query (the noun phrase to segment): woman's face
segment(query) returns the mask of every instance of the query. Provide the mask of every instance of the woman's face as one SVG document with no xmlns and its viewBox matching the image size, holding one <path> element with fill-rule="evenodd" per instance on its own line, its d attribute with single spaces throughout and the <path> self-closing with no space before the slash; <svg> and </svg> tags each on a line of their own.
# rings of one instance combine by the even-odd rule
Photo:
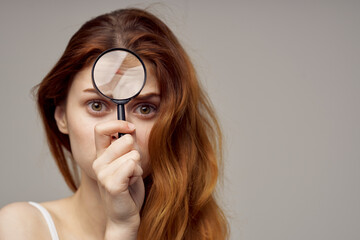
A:
<svg viewBox="0 0 360 240">
<path fill-rule="evenodd" d="M 60 131 L 65 134 L 69 134 L 72 155 L 84 173 L 95 179 L 95 175 L 92 169 L 92 163 L 96 158 L 96 154 L 94 134 L 94 128 L 96 124 L 117 119 L 117 106 L 108 99 L 104 98 L 94 89 L 91 79 L 91 67 L 85 68 L 76 75 L 70 88 L 65 105 L 56 107 L 55 117 Z M 132 134 L 138 147 L 141 158 L 141 164 L 144 172 L 143 177 L 146 177 L 150 172 L 148 148 L 148 141 L 151 130 L 158 117 L 158 112 L 160 105 L 160 91 L 157 81 L 151 71 L 147 76 L 146 84 L 140 94 L 125 105 L 126 121 L 133 123 L 136 129 L 134 133 Z M 116 132 L 113 136 L 117 136 Z"/>
</svg>

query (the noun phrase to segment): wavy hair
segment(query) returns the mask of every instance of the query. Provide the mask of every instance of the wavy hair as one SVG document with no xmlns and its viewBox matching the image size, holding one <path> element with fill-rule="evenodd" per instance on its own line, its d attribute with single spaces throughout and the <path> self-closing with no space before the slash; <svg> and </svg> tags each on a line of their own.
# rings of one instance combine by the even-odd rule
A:
<svg viewBox="0 0 360 240">
<path fill-rule="evenodd" d="M 121 47 L 134 51 L 151 66 L 160 86 L 161 102 L 159 117 L 152 129 L 149 139 L 149 150 L 152 173 L 145 179 L 146 197 L 141 212 L 141 221 L 137 239 L 217 239 L 228 239 L 228 226 L 225 216 L 215 200 L 215 190 L 222 164 L 222 140 L 221 131 L 211 104 L 199 85 L 194 68 L 188 56 L 170 29 L 159 19 L 147 11 L 136 9 L 122 9 L 95 18 L 87 22 L 74 34 L 60 59 L 39 85 L 37 89 L 37 103 L 44 125 L 50 150 L 67 184 L 73 192 L 77 190 L 77 177 L 66 157 L 66 152 L 71 153 L 69 138 L 58 130 L 54 117 L 55 107 L 65 100 L 75 74 L 93 62 L 100 53 L 110 48 Z"/>
</svg>

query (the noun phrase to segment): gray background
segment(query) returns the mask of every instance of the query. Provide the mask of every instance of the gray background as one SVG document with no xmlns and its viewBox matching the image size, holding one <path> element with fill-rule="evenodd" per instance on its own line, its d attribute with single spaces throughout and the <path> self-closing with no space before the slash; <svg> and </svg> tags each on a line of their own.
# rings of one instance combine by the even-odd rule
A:
<svg viewBox="0 0 360 240">
<path fill-rule="evenodd" d="M 1 118 L 0 207 L 14 201 L 45 201 L 64 197 L 70 194 L 49 155 L 30 89 L 41 80 L 59 58 L 72 34 L 89 18 L 115 9 L 128 6 L 145 7 L 152 5 L 151 11 L 160 16 L 174 31 L 190 54 L 197 68 L 199 76 L 215 105 L 221 121 L 226 139 L 225 159 L 226 163 L 224 184 L 219 189 L 223 205 L 229 217 L 232 229 L 232 239 L 256 240 L 271 239 L 283 240 L 288 239 L 360 239 L 360 107 L 360 1 L 341 0 L 335 1 L 269 1 L 265 0 L 219 1 L 168 1 L 153 5 L 151 1 L 87 1 L 83 0 L 65 1 L 1 1 L 0 14 L 0 26 Z"/>
</svg>

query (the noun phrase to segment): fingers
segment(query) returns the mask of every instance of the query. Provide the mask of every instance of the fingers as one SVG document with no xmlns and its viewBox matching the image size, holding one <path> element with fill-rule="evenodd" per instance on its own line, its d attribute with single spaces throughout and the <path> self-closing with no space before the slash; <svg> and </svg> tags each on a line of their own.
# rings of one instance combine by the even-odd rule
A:
<svg viewBox="0 0 360 240">
<path fill-rule="evenodd" d="M 102 168 L 107 168 L 107 164 L 108 165 L 114 162 L 109 169 L 106 175 L 112 174 L 114 170 L 118 168 L 118 166 L 121 162 L 121 159 L 126 159 L 130 158 L 137 162 L 140 162 L 140 155 L 138 151 L 136 151 L 137 147 L 133 137 L 129 133 L 116 140 L 111 143 L 111 136 L 114 132 L 121 131 L 130 133 L 134 131 L 134 128 L 131 123 L 126 122 L 122 121 L 110 121 L 112 122 L 103 123 L 96 125 L 95 130 L 95 141 L 97 153 L 97 159 L 93 163 L 93 168 L 95 172 L 99 172 Z"/>
<path fill-rule="evenodd" d="M 135 149 L 135 143 L 134 139 L 131 135 L 127 134 L 118 139 L 111 144 L 102 154 L 97 160 L 98 161 L 102 162 L 102 164 L 106 164 L 127 153 L 134 149 Z"/>
<path fill-rule="evenodd" d="M 118 132 L 126 134 L 134 132 L 135 128 L 135 126 L 134 125 L 130 123 L 125 121 L 114 120 L 112 121 L 100 123 L 96 125 L 94 130 L 95 136 L 95 141 L 97 156 L 100 156 L 104 151 L 111 143 L 113 135 L 118 133 Z"/>
<path fill-rule="evenodd" d="M 141 166 L 140 158 L 140 153 L 136 150 L 131 150 L 131 151 L 127 153 L 118 159 L 117 159 L 109 164 L 109 167 L 113 169 L 119 169 L 121 166 L 122 162 L 128 160 L 126 159 L 131 159 L 135 162 Z"/>
<path fill-rule="evenodd" d="M 129 186 L 133 184 L 142 178 L 143 171 L 140 165 L 140 156 L 135 149 L 112 162 L 105 167 L 97 169 L 94 169 L 97 175 L 98 182 L 109 194 L 114 196 L 124 192 L 128 191 Z"/>
<path fill-rule="evenodd" d="M 110 175 L 115 174 L 119 170 L 117 169 L 121 169 L 124 162 L 131 160 L 138 164 L 140 166 L 141 166 L 140 159 L 140 155 L 138 151 L 136 150 L 131 150 L 131 151 L 112 161 L 107 163 L 104 161 L 100 163 L 96 164 L 93 165 L 95 173 L 96 172 L 100 172 L 101 170 L 105 169 L 107 170 L 102 171 L 102 174 Z"/>
</svg>

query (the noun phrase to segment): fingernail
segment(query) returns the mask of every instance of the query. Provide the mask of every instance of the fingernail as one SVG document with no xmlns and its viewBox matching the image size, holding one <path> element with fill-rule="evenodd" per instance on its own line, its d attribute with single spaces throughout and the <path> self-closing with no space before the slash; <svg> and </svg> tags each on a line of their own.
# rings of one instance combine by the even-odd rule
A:
<svg viewBox="0 0 360 240">
<path fill-rule="evenodd" d="M 128 127 L 130 130 L 134 130 L 135 129 L 135 125 L 131 123 L 128 123 Z"/>
</svg>

